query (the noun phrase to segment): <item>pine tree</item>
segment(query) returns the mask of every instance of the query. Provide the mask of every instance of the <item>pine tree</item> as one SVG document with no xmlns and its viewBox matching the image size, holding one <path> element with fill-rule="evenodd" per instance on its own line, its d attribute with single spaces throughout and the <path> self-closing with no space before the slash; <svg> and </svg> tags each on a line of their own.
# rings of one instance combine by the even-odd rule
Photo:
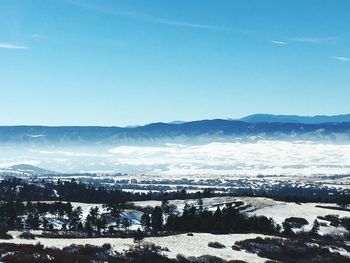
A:
<svg viewBox="0 0 350 263">
<path fill-rule="evenodd" d="M 176 209 L 176 206 L 171 204 L 170 203 L 168 199 L 163 199 L 162 202 L 161 207 L 163 211 L 164 214 L 169 215 L 174 213 Z"/>
<path fill-rule="evenodd" d="M 200 197 L 200 200 L 199 198 L 197 202 L 198 208 L 198 212 L 200 215 L 203 211 L 203 201 Z"/>
<path fill-rule="evenodd" d="M 221 231 L 222 221 L 222 213 L 219 206 L 218 205 L 217 209 L 213 215 L 213 222 L 214 230 L 217 231 Z"/>
<path fill-rule="evenodd" d="M 49 225 L 48 219 L 45 217 L 43 217 L 42 220 L 42 226 L 45 231 L 48 227 L 48 223 Z"/>
<path fill-rule="evenodd" d="M 111 216 L 115 222 L 117 227 L 119 227 L 120 223 L 120 215 L 123 211 L 122 204 L 118 202 L 114 203 L 110 203 L 106 205 L 105 204 L 105 208 L 109 211 Z"/>
<path fill-rule="evenodd" d="M 138 244 L 139 247 L 142 242 L 144 238 L 144 234 L 140 229 L 139 227 L 135 233 L 134 238 L 133 242 L 134 240 L 134 243 Z"/>
<path fill-rule="evenodd" d="M 97 231 L 97 226 L 98 228 L 97 220 L 98 222 L 100 214 L 99 212 L 99 208 L 97 207 L 93 207 L 95 208 L 91 208 L 89 213 L 86 218 L 85 222 L 85 226 L 84 227 L 86 231 L 87 231 L 90 236 L 94 233 L 93 232 Z"/>
<path fill-rule="evenodd" d="M 37 230 L 39 227 L 40 226 L 39 217 L 37 214 L 32 214 L 32 213 L 28 215 L 26 222 L 26 228 L 28 229 L 32 229 Z"/>
<path fill-rule="evenodd" d="M 286 235 L 291 235 L 295 232 L 293 232 L 291 224 L 286 222 L 283 222 L 282 224 L 283 228 L 283 232 L 282 233 Z"/>
<path fill-rule="evenodd" d="M 150 228 L 151 224 L 151 219 L 149 214 L 147 213 L 143 213 L 143 215 L 141 217 L 141 225 L 143 226 L 145 230 L 148 230 Z"/>
<path fill-rule="evenodd" d="M 316 235 L 314 236 L 318 235 L 319 229 L 320 229 L 320 225 L 318 221 L 317 220 L 316 218 L 315 221 L 314 221 L 312 229 L 310 230 L 310 234 L 312 235 Z"/>
<path fill-rule="evenodd" d="M 107 219 L 105 215 L 101 215 L 98 219 L 96 223 L 96 225 L 98 233 L 102 233 L 101 232 L 102 229 L 104 231 L 107 227 Z"/>
<path fill-rule="evenodd" d="M 151 220 L 151 225 L 154 231 L 160 231 L 162 229 L 163 225 L 163 212 L 161 208 L 162 207 L 156 206 L 153 211 L 152 213 Z"/>
<path fill-rule="evenodd" d="M 131 225 L 131 221 L 127 218 L 124 218 L 122 222 L 122 225 L 125 230 L 126 232 Z"/>
<path fill-rule="evenodd" d="M 82 213 L 82 209 L 79 205 L 77 208 L 73 209 L 69 216 L 69 228 L 72 230 L 78 231 L 81 223 Z"/>
</svg>

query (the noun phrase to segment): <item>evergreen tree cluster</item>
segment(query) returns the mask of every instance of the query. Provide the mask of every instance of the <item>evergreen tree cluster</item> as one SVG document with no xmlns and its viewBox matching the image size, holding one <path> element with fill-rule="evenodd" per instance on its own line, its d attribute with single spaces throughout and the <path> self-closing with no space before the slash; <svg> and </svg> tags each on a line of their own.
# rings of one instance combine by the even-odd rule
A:
<svg viewBox="0 0 350 263">
<path fill-rule="evenodd" d="M 77 211 L 81 211 L 80 207 L 74 209 L 70 202 L 61 202 L 61 201 L 50 203 L 46 203 L 38 202 L 34 203 L 30 202 L 8 201 L 9 202 L 0 201 L 0 218 L 1 222 L 5 224 L 8 229 L 15 229 L 19 230 L 26 229 L 39 229 L 40 225 L 44 229 L 53 229 L 53 225 L 49 223 L 49 222 L 46 216 L 57 219 L 64 219 L 69 222 L 73 222 Z"/>
<path fill-rule="evenodd" d="M 177 232 L 199 232 L 222 233 L 241 233 L 250 232 L 270 234 L 279 233 L 280 227 L 270 218 L 263 216 L 253 216 L 249 217 L 244 213 L 240 212 L 237 208 L 230 205 L 221 208 L 218 206 L 215 212 L 209 210 L 203 207 L 201 201 L 199 201 L 197 206 L 186 204 L 181 214 L 171 211 L 164 210 L 164 202 L 161 207 L 159 206 L 155 207 L 152 213 L 150 214 L 145 213 L 141 218 L 141 222 L 145 229 L 151 229 L 154 231 L 159 231 L 163 230 Z M 165 224 L 163 224 L 165 218 Z"/>
<path fill-rule="evenodd" d="M 182 200 L 192 198 L 201 198 L 214 196 L 210 188 L 194 193 L 187 193 L 186 190 L 181 190 L 167 193 L 159 192 L 129 192 L 113 187 L 101 186 L 97 187 L 92 185 L 77 182 L 75 179 L 68 181 L 57 180 L 57 182 L 47 182 L 43 180 L 34 183 L 26 181 L 22 179 L 15 178 L 0 180 L 0 200 L 5 201 L 10 201 L 14 200 L 23 201 L 62 201 L 103 204 L 116 203 L 122 203 L 135 201 L 158 200 L 163 200 L 165 195 L 169 199 L 178 199 Z"/>
</svg>

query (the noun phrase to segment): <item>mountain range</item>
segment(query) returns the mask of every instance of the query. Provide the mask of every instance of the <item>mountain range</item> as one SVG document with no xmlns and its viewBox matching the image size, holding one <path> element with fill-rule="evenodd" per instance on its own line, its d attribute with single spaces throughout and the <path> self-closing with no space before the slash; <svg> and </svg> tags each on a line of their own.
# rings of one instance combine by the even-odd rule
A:
<svg viewBox="0 0 350 263">
<path fill-rule="evenodd" d="M 242 121 L 255 123 L 260 122 L 268 122 L 291 123 L 297 123 L 312 124 L 331 123 L 346 122 L 350 122 L 350 114 L 337 115 L 331 116 L 322 115 L 310 116 L 287 115 L 258 114 L 254 114 L 256 115 L 252 115 L 239 119 Z"/>
<path fill-rule="evenodd" d="M 223 119 L 205 120 L 186 122 L 177 121 L 176 123 L 154 123 L 142 126 L 128 127 L 72 126 L 0 126 L 0 145 L 19 144 L 70 144 L 68 145 L 89 143 L 100 144 L 105 144 L 109 143 L 120 144 L 146 142 L 182 142 L 220 140 L 227 140 L 238 139 L 243 140 L 255 138 L 276 139 L 285 139 L 330 140 L 334 141 L 339 140 L 345 141 L 350 141 L 350 115 L 328 116 L 318 116 L 310 117 L 286 115 L 274 115 L 258 114 L 245 117 L 239 120 L 227 120 Z"/>
</svg>

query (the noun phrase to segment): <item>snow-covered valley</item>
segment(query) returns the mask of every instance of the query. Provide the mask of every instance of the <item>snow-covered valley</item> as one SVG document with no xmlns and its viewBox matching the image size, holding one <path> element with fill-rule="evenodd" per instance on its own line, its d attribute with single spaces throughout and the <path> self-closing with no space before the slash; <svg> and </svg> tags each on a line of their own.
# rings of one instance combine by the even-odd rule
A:
<svg viewBox="0 0 350 263">
<path fill-rule="evenodd" d="M 223 177 L 269 175 L 284 175 L 301 176 L 350 174 L 350 144 L 342 143 L 302 141 L 257 140 L 252 142 L 214 142 L 203 144 L 165 144 L 145 145 L 95 146 L 91 145 L 71 147 L 54 146 L 48 147 L 34 145 L 1 147 L 0 156 L 0 167 L 4 170 L 11 165 L 22 164 L 28 164 L 62 173 L 81 173 L 85 172 L 103 174 L 113 174 L 117 173 L 133 175 L 145 174 L 153 178 L 157 177 L 168 178 L 187 176 L 204 178 L 211 177 Z"/>
</svg>

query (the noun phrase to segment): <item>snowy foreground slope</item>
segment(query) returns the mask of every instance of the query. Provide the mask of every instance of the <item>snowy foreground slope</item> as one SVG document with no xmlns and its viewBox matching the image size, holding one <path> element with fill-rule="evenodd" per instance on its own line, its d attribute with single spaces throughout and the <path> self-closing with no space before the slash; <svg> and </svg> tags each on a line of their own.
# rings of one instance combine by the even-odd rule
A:
<svg viewBox="0 0 350 263">
<path fill-rule="evenodd" d="M 340 217 L 350 217 L 350 212 L 347 210 L 335 210 L 336 204 L 282 202 L 267 198 L 255 197 L 228 197 L 214 197 L 201 199 L 203 204 L 203 208 L 213 211 L 220 207 L 222 208 L 229 204 L 239 203 L 245 213 L 252 215 L 262 215 L 273 218 L 276 223 L 281 224 L 286 218 L 293 217 L 301 217 L 306 219 L 309 223 L 300 228 L 294 226 L 292 231 L 299 232 L 308 232 L 312 226 L 313 222 L 316 218 L 322 224 L 319 233 L 322 237 L 326 234 L 330 234 L 335 237 L 340 237 L 345 235 L 346 231 L 342 226 L 332 226 L 328 220 L 318 218 L 320 217 L 324 218 L 328 215 L 337 215 Z M 183 234 L 177 234 L 169 233 L 173 235 L 163 236 L 147 237 L 142 241 L 145 243 L 154 244 L 161 247 L 160 253 L 170 258 L 175 258 L 180 254 L 186 257 L 199 257 L 205 255 L 216 256 L 226 260 L 241 260 L 254 263 L 266 262 L 269 259 L 260 257 L 256 254 L 258 250 L 251 250 L 247 247 L 241 246 L 237 249 L 237 242 L 259 237 L 266 238 L 273 238 L 276 236 L 257 234 L 253 233 L 249 234 L 226 234 L 218 235 L 206 233 L 193 233 L 193 235 Z M 35 235 L 35 239 L 26 239 L 20 238 L 21 231 L 10 231 L 8 232 L 14 239 L 0 240 L 1 243 L 24 244 L 35 244 L 40 243 L 46 247 L 54 247 L 62 249 L 73 244 L 78 245 L 92 245 L 101 246 L 107 243 L 111 245 L 113 250 L 119 252 L 124 252 L 135 246 L 133 238 L 109 237 L 98 237 L 66 238 L 54 236 L 42 235 L 42 230 L 30 231 Z M 142 201 L 140 202 L 128 203 L 128 209 L 122 210 L 121 219 L 128 218 L 132 223 L 131 229 L 135 230 L 139 228 L 143 228 L 140 223 L 140 219 L 146 207 L 153 207 L 161 205 L 161 201 Z M 81 207 L 83 220 L 86 218 L 91 208 L 98 207 L 100 213 L 107 213 L 106 208 L 101 204 L 93 204 L 72 202 L 73 207 Z M 185 200 L 170 200 L 169 204 L 175 207 L 175 213 L 181 213 L 183 208 L 186 204 L 198 206 L 198 199 L 189 199 Z M 66 216 L 60 217 L 56 214 L 49 213 L 44 216 L 53 224 L 55 229 L 58 230 L 67 222 Z M 328 253 L 337 253 L 350 258 L 348 251 L 341 246 L 330 246 L 328 245 L 324 247 Z M 217 242 L 225 246 L 222 248 L 215 248 L 207 246 L 211 242 Z M 283 235 L 281 240 L 288 240 Z M 311 247 L 320 245 L 312 243 Z M 270 242 L 269 247 L 274 246 Z M 302 249 L 311 249 L 306 247 Z M 309 242 L 313 242 L 311 238 Z M 231 247 L 235 245 L 234 249 Z"/>
<path fill-rule="evenodd" d="M 179 253 L 187 257 L 194 256 L 211 255 L 220 257 L 227 260 L 243 260 L 252 263 L 263 263 L 268 259 L 261 258 L 254 254 L 243 251 L 234 251 L 231 247 L 235 242 L 251 238 L 262 237 L 265 235 L 253 234 L 239 234 L 217 235 L 202 233 L 195 233 L 194 236 L 188 236 L 185 234 L 163 237 L 159 237 L 145 238 L 144 242 L 151 242 L 162 247 L 166 247 L 170 250 L 162 253 L 171 258 L 175 258 Z M 110 243 L 115 251 L 122 252 L 134 245 L 132 238 L 83 238 L 75 239 L 53 238 L 41 238 L 39 237 L 34 240 L 27 240 L 18 238 L 20 232 L 14 231 L 10 231 L 9 233 L 15 238 L 12 240 L 0 240 L 0 242 L 7 242 L 18 244 L 36 244 L 38 241 L 46 247 L 53 247 L 62 248 L 74 244 L 82 244 L 80 245 L 91 244 L 101 246 L 106 243 Z M 226 246 L 226 248 L 218 249 L 208 247 L 208 242 L 220 242 Z"/>
<path fill-rule="evenodd" d="M 310 223 L 300 230 L 306 231 L 310 230 L 315 219 L 316 219 L 328 226 L 321 226 L 320 233 L 331 233 L 333 232 L 339 234 L 346 231 L 341 228 L 332 227 L 329 222 L 321 220 L 316 217 L 323 217 L 327 215 L 337 215 L 340 217 L 350 217 L 350 212 L 348 211 L 335 210 L 328 208 L 331 207 L 337 208 L 337 204 L 327 203 L 301 203 L 277 201 L 269 198 L 257 197 L 219 197 L 203 198 L 203 207 L 214 212 L 218 206 L 222 207 L 227 204 L 241 201 L 246 205 L 250 206 L 244 211 L 249 215 L 265 216 L 273 218 L 276 223 L 281 225 L 286 218 L 293 217 L 303 217 Z M 142 228 L 140 221 L 143 212 L 138 210 L 138 208 L 152 207 L 161 206 L 161 201 L 149 200 L 151 201 L 143 201 L 133 202 L 136 208 L 134 209 L 126 209 L 121 214 L 121 220 L 124 218 L 128 218 L 132 224 L 130 229 L 135 230 L 138 228 Z M 81 207 L 83 212 L 82 217 L 85 219 L 91 208 L 98 207 L 101 213 L 107 212 L 106 211 L 102 204 L 93 204 L 72 202 L 73 207 Z M 186 204 L 197 206 L 199 200 L 195 199 L 189 199 L 185 200 L 171 200 L 168 202 L 176 207 L 177 212 L 181 212 Z M 61 229 L 63 222 L 60 222 L 55 216 L 51 222 L 56 226 L 55 229 Z"/>
<path fill-rule="evenodd" d="M 310 231 L 313 223 L 316 219 L 323 223 L 320 229 L 320 234 L 343 234 L 347 231 L 341 227 L 335 227 L 330 225 L 330 222 L 319 219 L 318 217 L 323 217 L 327 215 L 336 215 L 340 217 L 350 217 L 350 212 L 348 211 L 335 210 L 327 208 L 322 208 L 319 206 L 330 207 L 337 207 L 336 204 L 310 203 L 300 203 L 276 201 L 270 198 L 252 197 L 215 197 L 211 198 L 202 198 L 203 206 L 209 210 L 215 211 L 218 205 L 222 207 L 226 204 L 234 202 L 241 201 L 250 206 L 244 211 L 249 215 L 253 215 L 271 217 L 276 223 L 281 225 L 285 219 L 292 217 L 300 217 L 305 218 L 309 223 L 296 231 Z M 186 203 L 190 205 L 197 205 L 198 200 L 171 200 L 170 204 L 175 205 L 181 212 Z M 142 201 L 133 203 L 137 206 L 144 207 L 150 206 L 151 207 L 159 206 L 162 202 L 158 201 Z"/>
<path fill-rule="evenodd" d="M 327 215 L 336 215 L 340 217 L 350 217 L 350 212 L 348 211 L 334 210 L 326 207 L 337 207 L 336 204 L 328 203 L 329 204 L 319 203 L 300 203 L 276 201 L 270 198 L 254 197 L 219 197 L 203 198 L 203 207 L 214 212 L 218 206 L 222 207 L 228 204 L 241 201 L 249 207 L 244 210 L 249 215 L 265 216 L 270 217 L 278 224 L 282 225 L 284 220 L 291 217 L 300 217 L 305 218 L 309 223 L 296 231 L 310 231 L 310 230 L 315 219 L 324 224 L 320 227 L 320 234 L 337 234 L 337 235 L 346 233 L 345 229 L 341 227 L 335 227 L 331 225 L 329 221 L 323 220 L 317 217 L 324 217 Z M 121 220 L 124 218 L 128 218 L 132 224 L 130 228 L 132 230 L 137 230 L 138 228 L 142 228 L 140 221 L 143 212 L 138 210 L 138 208 L 152 207 L 161 206 L 161 201 L 149 200 L 151 201 L 145 201 L 133 202 L 136 208 L 134 209 L 126 209 L 121 214 Z M 106 211 L 101 204 L 94 204 L 80 203 L 72 202 L 73 207 L 81 206 L 83 213 L 83 219 L 85 219 L 91 208 L 98 207 L 101 213 L 105 213 Z M 195 199 L 190 199 L 186 200 L 171 200 L 168 202 L 176 207 L 176 211 L 180 213 L 186 204 L 197 206 L 199 200 Z M 65 222 L 57 219 L 57 217 L 49 218 L 49 221 L 59 230 Z"/>
</svg>

